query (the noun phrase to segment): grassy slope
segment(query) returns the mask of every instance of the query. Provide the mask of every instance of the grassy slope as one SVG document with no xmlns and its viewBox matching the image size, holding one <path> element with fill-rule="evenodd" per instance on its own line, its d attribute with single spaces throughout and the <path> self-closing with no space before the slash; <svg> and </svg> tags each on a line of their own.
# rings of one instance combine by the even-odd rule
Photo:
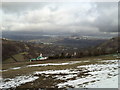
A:
<svg viewBox="0 0 120 90">
<path fill-rule="evenodd" d="M 12 56 L 18 61 L 22 60 L 23 62 L 24 58 L 23 55 L 20 53 Z M 16 62 L 11 58 L 9 58 L 5 60 L 4 63 L 11 63 Z"/>
</svg>

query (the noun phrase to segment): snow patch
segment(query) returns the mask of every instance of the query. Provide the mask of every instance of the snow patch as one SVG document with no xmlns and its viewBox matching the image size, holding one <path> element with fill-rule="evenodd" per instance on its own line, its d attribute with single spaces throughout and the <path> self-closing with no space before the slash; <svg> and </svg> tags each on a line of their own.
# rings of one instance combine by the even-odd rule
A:
<svg viewBox="0 0 120 90">
<path fill-rule="evenodd" d="M 16 67 L 14 68 L 9 68 L 15 70 L 17 69 L 20 69 L 22 67 Z"/>
<path fill-rule="evenodd" d="M 101 80 L 93 83 L 89 83 L 88 85 L 85 86 L 88 88 L 118 88 L 118 76 L 113 76 L 115 77 L 105 79 L 104 81 L 103 79 Z"/>
<path fill-rule="evenodd" d="M 14 88 L 21 85 L 22 84 L 24 84 L 28 82 L 31 82 L 39 78 L 40 77 L 29 75 L 27 76 L 18 76 L 12 79 L 8 78 L 2 80 L 2 82 L 0 82 L 0 88 Z"/>
<path fill-rule="evenodd" d="M 81 63 L 81 61 L 69 61 L 71 62 L 61 63 L 52 63 L 40 64 L 29 65 L 26 67 L 34 67 L 43 66 L 47 66 L 54 65 L 52 66 L 57 65 L 66 65 L 70 64 L 68 65 L 72 64 Z"/>
<path fill-rule="evenodd" d="M 66 70 L 50 70 L 46 71 L 38 71 L 33 74 L 72 74 L 76 73 L 77 75 L 77 72 L 76 71 Z"/>
<path fill-rule="evenodd" d="M 0 72 L 9 71 L 7 70 L 0 70 Z"/>
</svg>

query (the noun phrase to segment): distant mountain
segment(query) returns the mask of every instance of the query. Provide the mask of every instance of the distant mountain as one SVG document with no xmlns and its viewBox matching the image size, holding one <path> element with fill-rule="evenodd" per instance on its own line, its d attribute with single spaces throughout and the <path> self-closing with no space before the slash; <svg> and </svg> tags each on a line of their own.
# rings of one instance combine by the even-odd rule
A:
<svg viewBox="0 0 120 90">
<path fill-rule="evenodd" d="M 9 35 L 3 34 L 3 36 L 2 37 L 11 39 L 12 40 L 18 40 L 16 41 L 20 40 L 24 41 L 38 39 L 49 39 L 49 36 L 45 36 L 39 35 L 41 36 L 37 35 L 39 36 L 35 35 Z"/>
<path fill-rule="evenodd" d="M 37 43 L 52 43 L 58 45 L 68 46 L 76 48 L 76 47 L 79 48 L 88 48 L 93 47 L 102 43 L 106 41 L 108 39 L 102 39 L 93 37 L 83 36 L 76 35 L 68 36 L 59 36 L 55 35 L 57 36 L 53 35 L 33 35 L 35 34 L 31 35 L 24 35 L 26 34 L 20 35 L 15 34 L 17 35 L 14 34 L 16 33 L 11 34 L 13 33 L 7 34 L 8 33 L 3 33 L 3 37 L 6 38 L 8 38 L 12 40 L 23 41 L 25 41 Z"/>
<path fill-rule="evenodd" d="M 71 47 L 85 48 L 93 47 L 97 45 L 98 45 L 107 41 L 107 39 L 93 39 L 81 38 L 83 39 L 79 38 L 75 37 L 77 38 L 66 38 L 63 40 L 61 40 L 54 43 L 58 45 L 73 46 Z"/>
</svg>

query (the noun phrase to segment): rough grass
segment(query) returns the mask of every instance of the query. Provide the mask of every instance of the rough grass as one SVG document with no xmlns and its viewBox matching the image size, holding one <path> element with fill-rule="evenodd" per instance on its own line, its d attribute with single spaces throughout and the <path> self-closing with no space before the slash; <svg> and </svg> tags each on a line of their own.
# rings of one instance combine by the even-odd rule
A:
<svg viewBox="0 0 120 90">
<path fill-rule="evenodd" d="M 6 69 L 16 67 L 28 65 L 35 64 L 49 63 L 59 63 L 71 61 L 81 61 L 88 60 L 93 61 L 97 60 L 98 61 L 97 59 L 101 59 L 108 60 L 116 59 L 116 57 L 112 56 L 108 56 L 102 55 L 104 56 L 89 57 L 78 58 L 74 59 L 76 58 L 66 59 L 57 59 L 51 60 L 39 61 L 29 62 L 29 60 L 23 61 L 25 62 L 21 62 L 7 63 L 3 63 L 2 68 L 2 69 Z M 19 55 L 18 56 L 19 58 Z"/>
<path fill-rule="evenodd" d="M 13 55 L 13 56 L 18 62 L 25 61 L 24 56 L 22 55 L 27 54 L 29 54 L 27 52 L 23 52 L 18 54 Z M 7 63 L 5 64 L 10 63 L 16 63 L 16 61 L 15 61 L 11 58 L 7 58 L 9 59 L 4 60 L 3 64 L 4 64 Z"/>
<path fill-rule="evenodd" d="M 115 57 L 109 56 L 110 57 L 106 56 L 99 56 L 97 57 L 90 57 L 82 58 L 72 59 L 68 59 L 52 60 L 41 61 L 31 62 L 20 62 L 7 64 L 3 64 L 3 69 L 7 69 L 15 67 L 23 67 L 20 69 L 14 70 L 10 70 L 2 72 L 3 76 L 3 78 L 12 78 L 16 76 L 31 74 L 36 71 L 40 71 L 53 70 L 58 70 L 69 69 L 73 69 L 77 67 L 77 66 L 84 65 L 94 64 L 98 63 L 96 64 L 101 64 L 101 62 L 97 62 L 97 61 L 101 61 L 102 59 L 104 60 L 108 60 L 115 59 Z M 24 67 L 27 65 L 36 64 L 51 63 L 60 63 L 67 62 L 69 61 L 83 61 L 83 62 L 69 65 L 65 65 L 51 66 L 33 67 Z M 84 62 L 85 61 L 90 61 L 88 62 Z"/>
</svg>

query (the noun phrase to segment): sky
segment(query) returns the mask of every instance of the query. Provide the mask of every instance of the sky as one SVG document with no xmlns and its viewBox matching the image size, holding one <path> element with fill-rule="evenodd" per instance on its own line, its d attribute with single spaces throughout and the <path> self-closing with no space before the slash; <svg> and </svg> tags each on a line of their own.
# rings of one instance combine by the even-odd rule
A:
<svg viewBox="0 0 120 90">
<path fill-rule="evenodd" d="M 64 34 L 62 35 L 71 34 L 85 35 L 98 36 L 116 36 L 118 32 L 118 3 L 116 2 L 33 2 L 5 2 L 2 4 L 2 8 L 0 8 L 0 12 L 2 13 L 2 19 L 0 19 L 0 23 L 2 23 L 2 27 L 1 28 L 2 32 L 19 34 L 38 35 L 49 34 L 47 35 L 51 34 L 55 35 L 56 34 Z"/>
</svg>

